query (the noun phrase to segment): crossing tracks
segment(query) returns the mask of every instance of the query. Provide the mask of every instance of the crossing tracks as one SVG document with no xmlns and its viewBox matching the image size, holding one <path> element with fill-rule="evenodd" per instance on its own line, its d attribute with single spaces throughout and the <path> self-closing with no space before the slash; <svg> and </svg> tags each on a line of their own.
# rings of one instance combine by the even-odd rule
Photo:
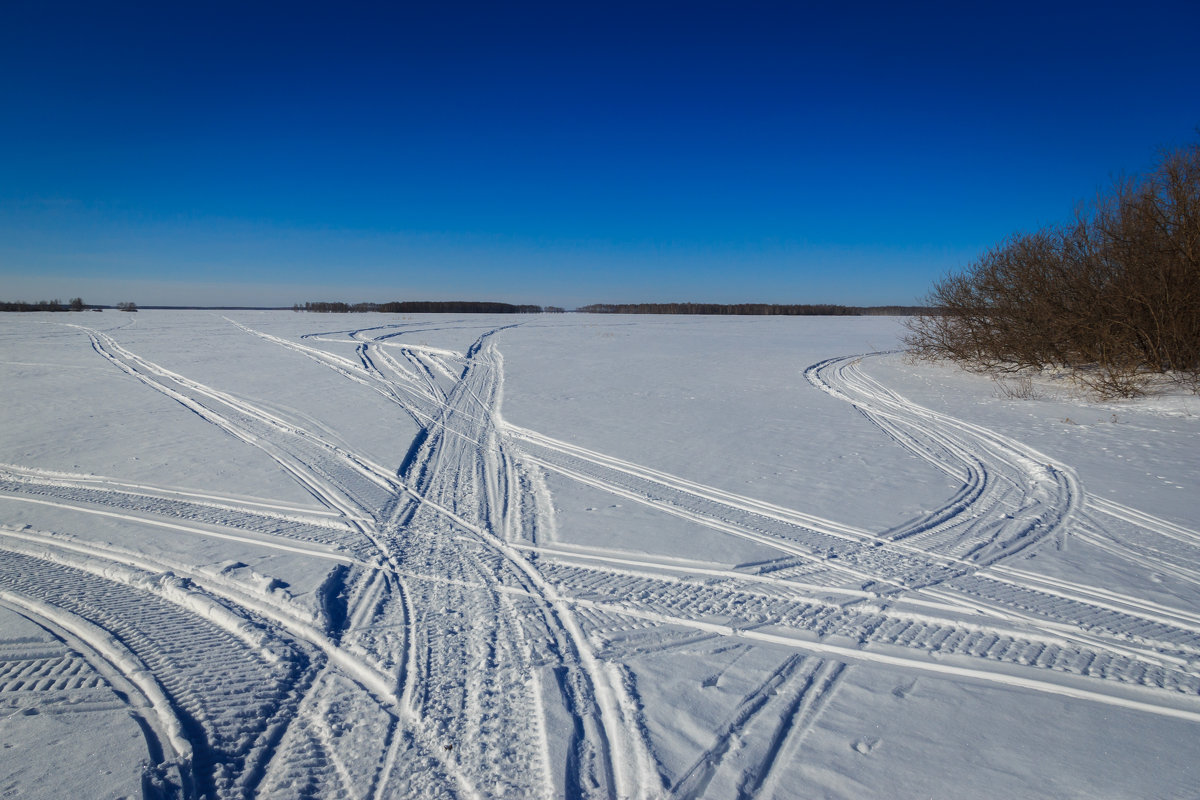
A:
<svg viewBox="0 0 1200 800">
<path fill-rule="evenodd" d="M 1200 534 L 1128 507 L 1090 498 L 1069 467 L 995 431 L 915 405 L 867 376 L 862 356 L 824 360 L 804 372 L 812 386 L 853 406 L 892 440 L 954 478 L 961 489 L 922 518 L 890 530 L 868 530 L 699 483 L 509 424 L 501 416 L 504 370 L 500 328 L 483 330 L 461 351 L 415 344 L 411 323 L 282 337 L 230 322 L 246 333 L 318 364 L 396 405 L 419 429 L 409 449 L 386 467 L 311 425 L 155 363 L 104 332 L 75 326 L 96 357 L 265 456 L 316 499 L 324 511 L 15 465 L 0 466 L 0 498 L 36 513 L 50 509 L 142 528 L 272 550 L 324 564 L 329 573 L 314 597 L 292 596 L 280 582 L 235 562 L 217 568 L 38 526 L 0 525 L 0 602 L 60 637 L 56 653 L 22 666 L 30 680 L 84 692 L 107 680 L 143 721 L 155 787 L 175 796 L 700 797 L 712 792 L 767 796 L 841 685 L 860 663 L 1042 693 L 1200 723 L 1200 613 L 1022 569 L 1014 557 L 1072 536 L 1194 584 L 1200 577 Z M 739 647 L 769 645 L 778 658 L 685 767 L 670 767 L 656 750 L 632 658 L 716 641 Z M 752 541 L 775 556 L 742 568 L 570 545 L 557 539 L 548 474 L 717 534 Z M 0 661 L 0 697 L 11 682 Z"/>
</svg>

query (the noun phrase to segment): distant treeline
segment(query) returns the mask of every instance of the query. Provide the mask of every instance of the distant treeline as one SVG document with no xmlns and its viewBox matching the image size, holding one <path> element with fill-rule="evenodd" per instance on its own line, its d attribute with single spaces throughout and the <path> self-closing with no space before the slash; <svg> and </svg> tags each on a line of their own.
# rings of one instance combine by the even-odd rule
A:
<svg viewBox="0 0 1200 800">
<path fill-rule="evenodd" d="M 563 311 L 559 308 L 534 305 L 517 305 L 495 302 L 465 301 L 394 301 L 382 303 L 362 303 L 350 304 L 343 302 L 306 302 L 301 307 L 298 303 L 293 307 L 293 311 L 304 311 L 328 313 L 347 313 L 370 312 L 395 313 L 481 313 L 494 314 L 517 313 L 541 313 L 545 311 Z"/>
<path fill-rule="evenodd" d="M 88 306 L 80 298 L 73 298 L 65 305 L 59 300 L 42 300 L 30 303 L 22 301 L 0 301 L 0 312 L 42 312 L 81 311 Z"/>
<path fill-rule="evenodd" d="M 732 304 L 679 303 L 643 303 L 639 304 L 594 304 L 581 307 L 576 310 L 583 313 L 636 314 L 753 315 L 802 316 L 816 315 L 827 316 L 896 315 L 900 316 L 928 312 L 927 308 L 912 306 L 883 306 L 863 307 L 828 304 L 785 305 L 754 303 Z"/>
<path fill-rule="evenodd" d="M 763 304 L 641 303 L 637 304 L 592 304 L 575 309 L 580 313 L 637 314 L 750 315 L 767 315 L 790 316 L 813 315 L 855 316 L 868 315 L 938 315 L 940 310 L 922 306 L 879 306 L 863 307 L 826 304 L 792 305 Z M 396 301 L 381 303 L 362 302 L 352 304 L 344 302 L 317 301 L 294 304 L 291 310 L 327 313 L 478 313 L 483 314 L 562 313 L 566 310 L 562 307 L 479 301 Z M 98 310 L 108 306 L 89 306 L 80 298 L 72 298 L 66 305 L 59 300 L 28 302 L 18 301 L 12 302 L 0 301 L 0 312 L 79 311 L 89 308 Z M 171 310 L 199 309 L 210 310 L 277 310 L 277 307 L 205 306 L 145 306 L 152 309 Z M 124 311 L 139 310 L 134 302 L 117 303 L 117 308 Z"/>
</svg>

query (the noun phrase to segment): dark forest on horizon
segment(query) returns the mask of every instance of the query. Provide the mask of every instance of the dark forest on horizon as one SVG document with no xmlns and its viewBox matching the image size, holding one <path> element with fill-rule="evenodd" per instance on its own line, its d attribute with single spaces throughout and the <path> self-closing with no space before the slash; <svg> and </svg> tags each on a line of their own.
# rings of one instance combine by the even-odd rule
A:
<svg viewBox="0 0 1200 800">
<path fill-rule="evenodd" d="M 831 304 L 767 304 L 759 303 L 721 304 L 680 302 L 676 303 L 603 304 L 593 304 L 576 308 L 579 313 L 637 314 L 690 315 L 752 315 L 775 316 L 850 316 L 873 315 L 907 315 L 929 311 L 927 308 L 915 306 L 850 306 Z"/>
<path fill-rule="evenodd" d="M 831 304 L 773 304 L 757 303 L 723 304 L 678 302 L 670 303 L 590 304 L 573 309 L 575 313 L 614 314 L 710 315 L 813 316 L 909 315 L 930 312 L 929 308 L 918 306 L 850 306 Z M 373 303 L 313 302 L 293 306 L 293 310 L 341 313 L 368 312 L 401 313 L 562 313 L 565 308 L 554 306 L 518 305 L 490 302 L 441 301 L 410 301 L 377 304 Z"/>
<path fill-rule="evenodd" d="M 902 316 L 938 313 L 929 307 L 896 305 L 878 306 L 850 306 L 831 304 L 773 304 L 757 303 L 723 304 L 681 303 L 662 303 L 591 304 L 574 309 L 573 313 L 611 314 L 714 315 L 801 316 Z M 337 301 L 312 301 L 290 306 L 179 306 L 153 305 L 140 308 L 155 310 L 286 310 L 322 313 L 445 313 L 498 314 L 563 313 L 568 310 L 563 307 L 481 301 L 406 301 L 349 303 Z M 75 298 L 65 304 L 58 300 L 29 302 L 19 301 L 0 301 L 0 312 L 46 312 L 99 310 L 115 306 L 85 304 L 80 298 Z M 130 302 L 115 305 L 118 310 L 137 310 L 137 304 Z"/>
</svg>

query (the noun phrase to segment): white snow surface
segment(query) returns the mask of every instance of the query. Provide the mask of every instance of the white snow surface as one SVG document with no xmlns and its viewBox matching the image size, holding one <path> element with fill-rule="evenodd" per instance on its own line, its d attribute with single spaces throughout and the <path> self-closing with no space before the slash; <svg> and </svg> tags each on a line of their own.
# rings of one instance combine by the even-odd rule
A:
<svg viewBox="0 0 1200 800">
<path fill-rule="evenodd" d="M 924 798 L 928 797 L 1194 797 L 1200 773 L 1200 398 L 1171 388 L 1144 400 L 1098 403 L 1049 378 L 1035 380 L 1021 400 L 986 377 L 903 357 L 898 318 L 413 315 L 143 311 L 136 314 L 7 314 L 0 317 L 0 787 L 4 797 Z"/>
</svg>

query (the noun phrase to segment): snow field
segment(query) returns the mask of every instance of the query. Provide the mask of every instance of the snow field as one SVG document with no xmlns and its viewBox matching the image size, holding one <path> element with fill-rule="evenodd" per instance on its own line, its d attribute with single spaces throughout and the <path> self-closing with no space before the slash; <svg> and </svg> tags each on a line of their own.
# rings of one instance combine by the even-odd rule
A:
<svg viewBox="0 0 1200 800">
<path fill-rule="evenodd" d="M 487 317 L 144 312 L 65 324 L 60 314 L 0 321 L 0 701 L 6 733 L 26 746 L 0 770 L 3 786 L 35 796 L 85 787 L 86 775 L 49 777 L 30 768 L 33 746 L 73 763 L 87 758 L 89 722 L 120 710 L 136 722 L 140 751 L 120 750 L 124 787 L 183 797 L 548 797 L 1177 796 L 1199 778 L 1193 749 L 1200 717 L 1200 506 L 1177 487 L 1195 478 L 1199 406 L 1183 395 L 1107 406 L 1061 395 L 1020 401 L 995 395 L 991 382 L 934 365 L 908 366 L 896 352 L 898 321 L 872 318 Z M 1095 434 L 1047 435 L 1065 409 L 1126 419 L 1128 440 L 1113 425 Z M 1139 466 L 1140 483 L 1105 478 L 1114 456 Z M 68 723 L 51 732 L 38 720 L 53 715 Z M 1137 447 L 1148 431 L 1161 454 Z"/>
</svg>

